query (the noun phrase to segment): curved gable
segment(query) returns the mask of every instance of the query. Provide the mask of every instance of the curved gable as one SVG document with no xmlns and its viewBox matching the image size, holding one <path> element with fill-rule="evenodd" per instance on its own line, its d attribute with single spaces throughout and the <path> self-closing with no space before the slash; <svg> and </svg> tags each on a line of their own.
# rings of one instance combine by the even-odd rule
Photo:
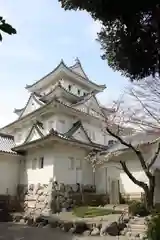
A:
<svg viewBox="0 0 160 240">
<path fill-rule="evenodd" d="M 33 94 L 31 94 L 29 98 L 27 103 L 26 104 L 26 105 L 23 110 L 19 116 L 19 118 L 23 117 L 23 116 L 27 115 L 36 110 L 45 104 L 43 103 Z"/>
</svg>

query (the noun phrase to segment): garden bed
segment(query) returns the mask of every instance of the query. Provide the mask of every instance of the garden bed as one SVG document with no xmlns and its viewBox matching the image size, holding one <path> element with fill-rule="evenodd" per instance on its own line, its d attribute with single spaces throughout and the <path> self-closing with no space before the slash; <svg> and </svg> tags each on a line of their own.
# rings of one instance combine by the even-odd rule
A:
<svg viewBox="0 0 160 240">
<path fill-rule="evenodd" d="M 111 214 L 120 214 L 123 212 L 119 210 L 108 209 L 96 207 L 83 206 L 81 207 L 77 207 L 73 209 L 73 214 L 78 217 L 83 218 L 90 218 L 99 216 L 103 216 Z"/>
</svg>

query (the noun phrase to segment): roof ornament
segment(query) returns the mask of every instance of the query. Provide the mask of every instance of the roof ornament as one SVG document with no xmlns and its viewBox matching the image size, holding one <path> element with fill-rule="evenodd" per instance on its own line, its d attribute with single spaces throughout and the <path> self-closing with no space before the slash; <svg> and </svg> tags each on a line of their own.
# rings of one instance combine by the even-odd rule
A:
<svg viewBox="0 0 160 240">
<path fill-rule="evenodd" d="M 80 64 L 80 61 L 78 57 L 76 57 L 75 60 L 76 64 Z"/>
<path fill-rule="evenodd" d="M 64 64 L 63 58 L 62 60 L 61 58 L 60 64 Z"/>
</svg>

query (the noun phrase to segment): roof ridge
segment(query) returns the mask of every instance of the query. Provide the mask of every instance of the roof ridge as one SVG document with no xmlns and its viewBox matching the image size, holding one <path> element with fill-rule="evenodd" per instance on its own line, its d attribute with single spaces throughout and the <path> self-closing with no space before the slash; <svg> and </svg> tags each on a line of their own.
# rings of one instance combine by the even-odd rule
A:
<svg viewBox="0 0 160 240">
<path fill-rule="evenodd" d="M 89 79 L 87 75 L 83 69 L 82 65 L 79 59 L 80 58 L 76 58 L 76 63 L 75 64 L 70 66 L 69 68 L 72 69 L 76 68 L 76 66 L 80 66 L 81 69 L 83 73 L 87 80 L 88 79 Z M 81 76 L 81 74 L 80 74 L 76 72 L 77 74 Z M 82 76 L 82 77 L 83 77 L 84 76 Z"/>
<path fill-rule="evenodd" d="M 32 87 L 37 84 L 41 81 L 43 80 L 51 74 L 55 72 L 60 66 L 61 65 L 62 65 L 71 72 L 81 78 L 85 80 L 88 80 L 86 81 L 100 87 L 106 88 L 105 84 L 101 85 L 99 85 L 91 81 L 88 77 L 86 78 L 74 71 L 69 67 L 65 64 L 63 60 L 61 60 L 61 61 L 54 70 L 53 70 L 40 79 L 34 83 L 30 85 L 26 85 L 26 87 L 24 88 L 29 89 L 31 87 Z"/>
<path fill-rule="evenodd" d="M 80 97 L 69 91 L 64 87 L 62 85 L 59 81 L 57 85 L 56 83 L 56 86 L 49 92 L 45 95 L 40 97 L 42 98 L 41 99 L 45 98 L 47 96 L 57 89 L 58 87 L 62 89 L 68 93 L 69 94 L 74 96 L 78 98 L 80 98 Z"/>
</svg>

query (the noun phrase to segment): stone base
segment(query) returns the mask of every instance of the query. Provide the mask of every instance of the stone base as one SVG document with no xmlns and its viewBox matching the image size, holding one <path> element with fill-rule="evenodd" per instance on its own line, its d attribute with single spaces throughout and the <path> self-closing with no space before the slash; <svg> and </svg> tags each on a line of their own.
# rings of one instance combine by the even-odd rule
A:
<svg viewBox="0 0 160 240">
<path fill-rule="evenodd" d="M 56 182 L 50 181 L 49 184 L 38 184 L 36 185 L 30 184 L 26 191 L 26 186 L 24 186 L 24 192 L 22 191 L 22 187 L 18 187 L 21 189 L 20 193 L 21 199 L 24 203 L 24 210 L 26 215 L 36 216 L 43 215 L 48 215 L 52 213 L 55 213 L 63 211 L 67 211 L 71 209 L 76 205 L 77 206 L 84 204 L 84 202 L 88 205 L 103 205 L 103 203 L 106 204 L 106 201 L 104 201 L 104 195 L 99 195 L 95 193 L 95 188 L 92 186 L 86 185 L 88 186 L 80 186 L 80 184 L 69 185 L 65 185 L 61 183 L 60 184 Z M 88 192 L 87 194 L 87 190 L 88 188 Z"/>
</svg>

